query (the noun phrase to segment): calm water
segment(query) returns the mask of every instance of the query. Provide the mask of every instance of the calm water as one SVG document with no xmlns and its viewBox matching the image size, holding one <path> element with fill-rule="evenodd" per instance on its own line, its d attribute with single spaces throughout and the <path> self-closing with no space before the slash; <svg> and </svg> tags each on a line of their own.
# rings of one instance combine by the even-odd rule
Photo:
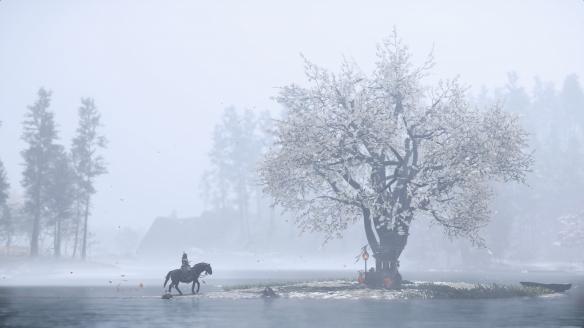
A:
<svg viewBox="0 0 584 328">
<path fill-rule="evenodd" d="M 528 277 L 544 281 L 569 281 L 576 284 L 567 294 L 528 298 L 492 299 L 475 299 L 393 300 L 387 301 L 365 300 L 269 299 L 217 299 L 208 296 L 222 289 L 219 285 L 257 283 L 252 278 L 244 276 L 238 279 L 207 279 L 207 285 L 202 285 L 201 296 L 176 298 L 169 300 L 160 299 L 161 288 L 152 283 L 152 287 L 119 286 L 69 287 L 0 287 L 0 326 L 13 327 L 272 327 L 491 327 L 584 327 L 584 280 L 582 276 L 541 274 Z M 445 274 L 424 274 L 436 278 L 432 280 L 450 277 L 450 281 L 517 281 L 516 276 L 510 275 L 476 276 Z M 409 274 L 408 278 L 423 279 L 424 275 Z M 306 279 L 311 274 L 303 273 L 301 279 Z M 295 275 L 287 274 L 288 279 Z M 188 290 L 185 285 L 183 292 Z"/>
</svg>

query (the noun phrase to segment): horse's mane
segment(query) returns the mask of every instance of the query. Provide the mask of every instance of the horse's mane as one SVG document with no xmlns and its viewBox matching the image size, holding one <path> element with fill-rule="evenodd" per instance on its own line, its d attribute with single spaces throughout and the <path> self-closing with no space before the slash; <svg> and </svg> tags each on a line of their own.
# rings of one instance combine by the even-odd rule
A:
<svg viewBox="0 0 584 328">
<path fill-rule="evenodd" d="M 191 269 L 193 269 L 202 267 L 211 266 L 207 263 L 205 262 L 201 262 L 199 263 L 195 263 L 197 264 L 193 265 Z"/>
</svg>

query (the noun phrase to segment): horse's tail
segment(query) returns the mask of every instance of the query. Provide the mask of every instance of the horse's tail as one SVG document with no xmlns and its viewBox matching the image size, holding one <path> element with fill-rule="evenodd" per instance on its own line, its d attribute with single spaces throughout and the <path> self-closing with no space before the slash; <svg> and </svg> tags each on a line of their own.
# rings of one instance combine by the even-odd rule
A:
<svg viewBox="0 0 584 328">
<path fill-rule="evenodd" d="M 167 284 L 169 280 L 171 275 L 171 271 L 169 271 L 166 276 L 166 277 L 163 287 L 166 287 L 166 283 Z"/>
</svg>

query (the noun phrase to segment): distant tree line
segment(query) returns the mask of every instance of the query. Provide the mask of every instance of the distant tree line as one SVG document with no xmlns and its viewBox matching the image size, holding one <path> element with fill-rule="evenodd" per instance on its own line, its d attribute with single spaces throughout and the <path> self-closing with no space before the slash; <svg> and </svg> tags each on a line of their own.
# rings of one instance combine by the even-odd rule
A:
<svg viewBox="0 0 584 328">
<path fill-rule="evenodd" d="M 584 229 L 584 220 L 578 214 L 584 210 L 582 191 L 584 184 L 584 92 L 576 74 L 567 76 L 561 86 L 557 87 L 552 83 L 536 78 L 532 91 L 520 86 L 518 74 L 512 72 L 508 74 L 507 82 L 503 87 L 490 91 L 485 89 L 476 97 L 476 103 L 480 106 L 487 106 L 495 102 L 501 102 L 505 110 L 519 114 L 523 125 L 530 135 L 530 144 L 534 159 L 534 167 L 527 177 L 528 186 L 499 186 L 496 193 L 495 214 L 492 223 L 488 228 L 487 242 L 496 257 L 504 259 L 537 261 L 538 260 L 561 259 L 570 243 L 564 242 L 567 219 L 558 219 L 570 217 L 570 226 L 579 226 Z"/>
<path fill-rule="evenodd" d="M 92 98 L 82 98 L 78 113 L 79 124 L 69 149 L 58 143 L 59 135 L 53 112 L 49 110 L 51 103 L 51 92 L 41 88 L 38 92 L 38 98 L 34 104 L 28 107 L 23 124 L 22 140 L 26 142 L 26 148 L 21 151 L 24 169 L 21 184 L 24 189 L 24 199 L 22 203 L 8 203 L 9 187 L 4 168 L 0 161 L 0 237 L 5 243 L 6 253 L 10 252 L 12 242 L 18 237 L 27 236 L 30 241 L 30 256 L 36 256 L 44 252 L 41 248 L 47 238 L 52 240 L 51 250 L 55 257 L 62 256 L 65 242 L 71 243 L 71 255 L 75 257 L 80 255 L 84 260 L 87 256 L 88 236 L 88 220 L 91 213 L 91 197 L 96 191 L 94 185 L 96 177 L 107 172 L 104 160 L 100 152 L 106 145 L 106 138 L 98 132 L 101 125 L 100 115 Z"/>
<path fill-rule="evenodd" d="M 220 123 L 215 126 L 212 139 L 212 146 L 209 156 L 211 164 L 210 169 L 203 173 L 200 184 L 201 196 L 207 210 L 216 211 L 231 211 L 237 213 L 233 223 L 237 225 L 244 242 L 249 242 L 254 232 L 252 225 L 262 218 L 269 218 L 268 231 L 273 227 L 273 209 L 269 207 L 270 202 L 263 193 L 257 175 L 257 168 L 262 155 L 266 150 L 272 139 L 269 129 L 271 129 L 272 119 L 268 111 L 264 111 L 257 114 L 250 110 L 239 111 L 234 107 L 228 107 L 223 112 Z"/>
<path fill-rule="evenodd" d="M 582 260 L 581 249 L 575 241 L 584 229 L 584 208 L 581 191 L 584 185 L 584 92 L 581 83 L 576 75 L 567 75 L 559 85 L 535 77 L 531 87 L 525 87 L 527 81 L 511 71 L 505 82 L 499 86 L 479 89 L 470 100 L 475 106 L 486 108 L 498 103 L 505 111 L 518 114 L 522 125 L 529 135 L 530 152 L 534 159 L 532 168 L 526 177 L 527 185 L 510 185 L 496 184 L 492 206 L 492 217 L 489 224 L 482 229 L 487 249 L 473 249 L 465 239 L 452 241 L 439 238 L 440 231 L 431 227 L 423 234 L 416 234 L 410 249 L 420 263 L 437 266 L 442 263 L 459 264 L 466 268 L 490 266 L 497 267 L 503 263 L 520 266 L 524 263 L 542 263 L 554 261 L 565 263 L 578 259 Z M 435 246 L 430 249 L 424 246 L 431 242 Z M 427 229 L 421 226 L 416 229 Z"/>
</svg>

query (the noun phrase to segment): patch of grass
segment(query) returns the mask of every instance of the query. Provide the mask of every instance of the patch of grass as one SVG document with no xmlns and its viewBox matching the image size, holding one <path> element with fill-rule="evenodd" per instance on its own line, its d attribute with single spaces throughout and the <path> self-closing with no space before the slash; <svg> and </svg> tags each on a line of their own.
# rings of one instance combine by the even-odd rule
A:
<svg viewBox="0 0 584 328">
<path fill-rule="evenodd" d="M 428 283 L 423 283 L 408 287 L 409 288 L 419 290 L 423 292 L 430 298 L 458 298 L 467 299 L 490 298 L 530 297 L 553 293 L 548 289 L 536 287 L 513 286 L 494 284 L 478 284 L 470 288 L 457 288 L 447 285 Z"/>
<path fill-rule="evenodd" d="M 409 282 L 404 284 L 398 289 L 389 290 L 379 289 L 370 289 L 372 293 L 393 293 L 395 297 L 411 299 L 415 298 L 432 299 L 474 299 L 497 298 L 526 297 L 533 297 L 553 293 L 551 290 L 538 287 L 528 287 L 511 285 L 489 284 L 468 284 L 467 287 L 455 287 L 447 284 L 427 282 L 428 283 L 415 283 Z M 226 291 L 232 291 L 236 290 L 252 292 L 255 290 L 261 290 L 267 287 L 273 288 L 278 294 L 301 293 L 326 293 L 343 292 L 355 290 L 365 290 L 368 288 L 363 285 L 355 283 L 351 280 L 345 280 L 336 279 L 332 280 L 301 281 L 293 282 L 289 281 L 227 286 L 222 287 Z M 318 284 L 324 282 L 334 282 L 331 284 Z"/>
</svg>

